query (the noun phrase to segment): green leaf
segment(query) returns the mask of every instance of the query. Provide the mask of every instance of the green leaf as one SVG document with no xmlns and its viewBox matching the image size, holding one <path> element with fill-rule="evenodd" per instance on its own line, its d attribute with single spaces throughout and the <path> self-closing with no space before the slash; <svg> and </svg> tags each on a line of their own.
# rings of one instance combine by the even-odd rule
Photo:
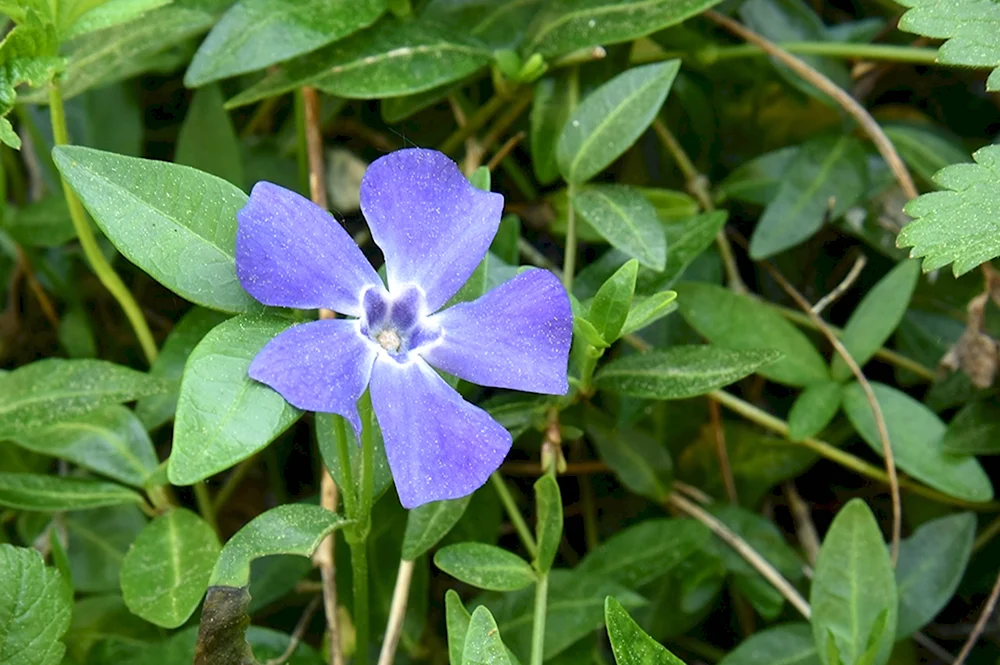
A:
<svg viewBox="0 0 1000 665">
<path fill-rule="evenodd" d="M 79 16 L 64 34 L 63 39 L 67 39 L 88 33 L 105 29 L 137 19 L 152 10 L 170 3 L 174 0 L 106 0 Z"/>
<path fill-rule="evenodd" d="M 187 87 L 197 87 L 216 80 L 261 69 L 309 52 L 341 39 L 374 23 L 385 10 L 385 0 L 265 0 L 240 0 L 227 11 L 202 43 L 185 74 L 184 82 Z"/>
<path fill-rule="evenodd" d="M 67 460 L 118 481 L 136 487 L 142 487 L 159 464 L 152 442 L 142 424 L 129 409 L 119 405 L 110 405 L 86 414 L 51 425 L 28 431 L 11 438 L 17 445 L 41 454 Z"/>
<path fill-rule="evenodd" d="M 517 0 L 513 2 L 496 3 L 491 0 L 430 0 L 421 13 L 421 20 L 442 25 L 461 34 L 468 34 L 487 44 L 492 51 L 517 48 L 532 19 L 546 0 Z"/>
<path fill-rule="evenodd" d="M 465 512 L 471 499 L 471 494 L 461 498 L 428 503 L 409 511 L 402 546 L 402 559 L 413 561 L 436 545 L 454 526 Z"/>
<path fill-rule="evenodd" d="M 486 65 L 490 54 L 477 43 L 455 33 L 445 33 L 442 28 L 415 21 L 401 22 L 386 18 L 376 25 L 345 40 L 285 63 L 258 83 L 230 100 L 227 109 L 285 93 L 306 84 L 315 86 L 324 92 L 341 97 L 363 99 L 409 95 L 429 90 L 464 78 Z"/>
<path fill-rule="evenodd" d="M 871 386 L 882 412 L 897 467 L 930 486 L 952 496 L 970 501 L 987 501 L 993 498 L 993 488 L 988 476 L 975 458 L 948 452 L 941 446 L 946 427 L 937 415 L 926 406 L 901 391 L 881 383 L 872 383 Z M 871 407 L 860 385 L 853 383 L 844 388 L 844 410 L 858 432 L 875 452 L 881 455 L 882 446 Z"/>
<path fill-rule="evenodd" d="M 261 307 L 241 286 L 236 275 L 235 260 L 236 214 L 249 200 L 243 192 L 224 180 L 188 167 L 156 161 L 121 156 L 77 146 L 59 146 L 53 150 L 53 157 L 62 175 L 78 194 L 100 228 L 122 254 L 162 284 L 186 299 L 209 308 L 232 312 L 242 312 Z"/>
<path fill-rule="evenodd" d="M 685 665 L 682 661 L 644 632 L 630 616 L 617 600 L 608 595 L 605 602 L 605 619 L 607 626 L 608 635 L 617 665 Z"/>
<path fill-rule="evenodd" d="M 903 261 L 883 277 L 864 297 L 854 310 L 844 329 L 841 341 L 859 366 L 863 367 L 896 329 L 906 311 L 920 275 L 919 263 L 915 261 Z M 853 373 L 838 353 L 831 362 L 831 376 L 836 381 L 846 381 Z"/>
<path fill-rule="evenodd" d="M 676 299 L 677 295 L 675 291 L 662 291 L 651 296 L 634 298 L 619 336 L 623 337 L 652 324 L 677 309 Z"/>
<path fill-rule="evenodd" d="M 535 85 L 535 89 L 530 116 L 530 135 L 529 140 L 534 173 L 539 183 L 547 185 L 556 181 L 560 175 L 556 157 L 557 144 L 561 133 L 578 102 L 579 90 L 579 76 L 568 69 L 539 80 Z"/>
<path fill-rule="evenodd" d="M 606 281 L 598 291 L 590 305 L 588 319 L 594 326 L 605 342 L 609 345 L 617 340 L 629 313 L 634 292 L 639 262 L 633 259 L 627 262 Z"/>
<path fill-rule="evenodd" d="M 244 587 L 250 582 L 250 562 L 261 557 L 277 554 L 292 554 L 309 557 L 327 535 L 351 522 L 319 506 L 304 504 L 285 504 L 269 510 L 256 517 L 237 532 L 223 547 L 209 581 L 210 586 Z"/>
<path fill-rule="evenodd" d="M 960 513 L 929 521 L 918 527 L 911 537 L 901 542 L 896 570 L 896 579 L 899 596 L 899 615 L 896 630 L 896 639 L 907 637 L 931 621 L 948 603 L 955 593 L 964 573 L 972 552 L 976 528 L 976 519 L 974 513 Z"/>
<path fill-rule="evenodd" d="M 766 206 L 774 199 L 790 167 L 800 151 L 800 146 L 791 146 L 763 154 L 742 164 L 728 175 L 719 185 L 716 191 L 716 198 L 720 204 L 730 198 Z"/>
<path fill-rule="evenodd" d="M 661 443 L 641 430 L 617 427 L 613 419 L 594 408 L 588 408 L 585 413 L 585 427 L 589 438 L 595 445 L 602 460 L 609 465 L 624 486 L 633 492 L 657 502 L 664 500 L 669 493 L 673 477 L 673 462 L 669 453 Z"/>
<path fill-rule="evenodd" d="M 976 164 L 954 164 L 943 169 L 934 176 L 934 182 L 945 191 L 924 194 L 906 204 L 903 211 L 915 219 L 901 230 L 897 238 L 897 247 L 912 247 L 910 256 L 914 258 L 924 257 L 923 269 L 926 273 L 953 262 L 954 275 L 959 276 L 1000 254 L 1000 236 L 997 232 L 997 215 L 993 212 L 1000 207 L 1000 145 L 983 147 L 972 155 Z"/>
<path fill-rule="evenodd" d="M 842 398 L 842 386 L 834 380 L 810 385 L 800 394 L 791 407 L 788 418 L 790 440 L 798 442 L 816 435 L 827 426 L 840 409 Z"/>
<path fill-rule="evenodd" d="M 302 412 L 290 405 L 270 388 L 249 378 L 248 371 L 252 360 L 264 345 L 292 323 L 275 317 L 254 317 L 245 315 L 225 321 L 208 333 L 192 352 L 187 362 L 179 394 L 172 451 L 169 459 L 168 476 L 173 485 L 190 485 L 228 468 L 258 452 L 298 419 Z"/>
<path fill-rule="evenodd" d="M 1000 42 L 996 39 L 1000 31 L 1000 8 L 993 2 L 978 0 L 900 0 L 899 4 L 912 8 L 900 17 L 898 27 L 901 30 L 934 38 L 947 40 L 939 49 L 937 61 L 942 63 L 976 67 L 994 67 L 988 79 L 986 89 L 990 91 L 1000 90 Z"/>
<path fill-rule="evenodd" d="M 126 552 L 148 521 L 136 504 L 128 504 L 66 513 L 63 517 L 67 539 L 67 550 L 75 590 L 79 592 L 96 593 L 120 593 L 120 569 Z"/>
<path fill-rule="evenodd" d="M 28 7 L 18 16 L 16 25 L 8 31 L 0 42 L 0 142 L 18 150 L 21 145 L 20 139 L 5 116 L 13 109 L 17 95 L 16 88 L 24 83 L 39 89 L 50 81 L 62 68 L 64 61 L 57 54 L 59 46 L 55 27 L 46 16 L 49 12 L 47 6 Z"/>
<path fill-rule="evenodd" d="M 156 428 L 173 418 L 176 409 L 181 380 L 185 364 L 192 351 L 210 330 L 229 318 L 226 314 L 198 307 L 194 307 L 177 323 L 164 342 L 156 359 L 150 369 L 150 376 L 169 382 L 170 389 L 161 393 L 140 399 L 136 406 L 135 412 L 146 428 L 151 430 Z"/>
<path fill-rule="evenodd" d="M 526 53 L 537 52 L 548 58 L 586 47 L 631 41 L 679 23 L 718 4 L 719 0 L 562 0 L 551 3 L 548 10 L 538 19 L 538 28 L 532 32 L 525 48 Z"/>
<path fill-rule="evenodd" d="M 478 588 L 497 591 L 514 591 L 534 584 L 536 579 L 535 574 L 530 565 L 518 556 L 501 548 L 487 544 L 466 542 L 447 546 L 437 551 L 434 557 L 434 562 L 437 567 L 453 577 Z"/>
<path fill-rule="evenodd" d="M 343 471 L 336 436 L 342 435 L 347 437 L 351 478 L 360 478 L 363 460 L 362 448 L 355 440 L 353 430 L 342 417 L 332 414 L 316 413 L 314 417 L 317 442 L 324 464 L 339 487 L 348 487 L 347 478 Z M 377 500 L 386 492 L 393 482 L 384 447 L 383 436 L 372 411 L 362 411 L 360 415 L 372 430 L 373 438 L 373 500 Z"/>
<path fill-rule="evenodd" d="M 221 548 L 214 531 L 201 517 L 183 508 L 176 508 L 150 522 L 139 535 L 125 557 L 121 570 L 121 587 L 124 600 L 130 611 L 147 621 L 166 628 L 176 628 L 183 624 L 195 610 L 206 590 L 209 578 Z"/>
<path fill-rule="evenodd" d="M 142 503 L 143 499 L 140 495 L 129 489 L 116 484 L 79 478 L 62 477 L 28 473 L 14 473 L 0 472 L 0 505 L 14 509 L 49 512 L 65 510 L 79 510 L 126 504 Z"/>
<path fill-rule="evenodd" d="M 486 607 L 480 606 L 472 613 L 464 642 L 464 647 L 461 661 L 463 665 L 510 665 L 510 661 L 494 617 Z"/>
<path fill-rule="evenodd" d="M 861 499 L 853 499 L 840 510 L 828 530 L 817 558 L 810 597 L 813 614 L 811 621 L 814 638 L 821 661 L 826 665 L 833 665 L 827 647 L 830 634 L 843 663 L 855 663 L 868 648 L 869 640 L 881 613 L 887 612 L 885 623 L 886 631 L 879 641 L 873 665 L 884 665 L 889 657 L 894 639 L 897 617 L 897 591 L 892 564 L 879 527 L 871 512 Z"/>
<path fill-rule="evenodd" d="M 747 296 L 738 294 L 719 286 L 697 282 L 689 282 L 676 285 L 680 312 L 689 325 L 713 344 L 730 349 L 778 349 L 784 354 L 781 359 L 758 370 L 759 374 L 773 381 L 793 386 L 803 386 L 828 380 L 829 376 L 825 361 L 805 335 L 765 303 Z"/>
<path fill-rule="evenodd" d="M 789 166 L 775 197 L 762 214 L 750 240 L 750 256 L 756 260 L 767 258 L 805 241 L 821 228 L 825 220 L 838 218 L 863 195 L 867 184 L 867 169 L 864 151 L 859 141 L 846 134 L 838 136 L 814 139 L 803 144 Z"/>
<path fill-rule="evenodd" d="M 991 455 L 1000 454 L 1000 406 L 991 401 L 981 401 L 968 404 L 961 409 L 949 423 L 942 442 L 944 449 L 950 453 L 969 455 Z"/>
<path fill-rule="evenodd" d="M 680 66 L 679 59 L 666 62 L 631 68 L 599 87 L 580 103 L 565 125 L 559 138 L 557 148 L 557 162 L 561 173 L 568 182 L 579 184 L 589 180 L 613 162 L 631 146 L 652 122 L 664 102 Z"/>
<path fill-rule="evenodd" d="M 537 513 L 536 529 L 537 553 L 533 563 L 536 570 L 541 574 L 547 573 L 553 565 L 563 533 L 563 510 L 562 499 L 558 482 L 554 476 L 547 474 L 540 478 L 534 485 L 535 501 Z"/>
<path fill-rule="evenodd" d="M 452 589 L 448 589 L 445 595 L 447 634 L 450 665 L 463 665 L 463 656 L 465 645 L 465 640 L 471 620 L 471 616 L 464 606 L 458 594 Z"/>
<path fill-rule="evenodd" d="M 720 661 L 718 665 L 820 665 L 816 645 L 809 625 L 805 623 L 789 623 L 776 626 L 751 635 L 730 652 Z"/>
<path fill-rule="evenodd" d="M 223 107 L 224 100 L 219 86 L 211 85 L 198 90 L 194 95 L 177 140 L 175 162 L 219 177 L 241 188 L 244 184 L 244 178 L 239 140 L 228 114 Z"/>
<path fill-rule="evenodd" d="M 648 270 L 640 271 L 638 290 L 644 292 L 671 287 L 693 261 L 707 250 L 724 227 L 728 216 L 727 211 L 714 211 L 708 213 L 690 216 L 680 222 L 665 225 L 665 235 L 669 249 L 666 265 L 662 273 L 658 274 Z"/>
<path fill-rule="evenodd" d="M 4 220 L 4 228 L 21 244 L 28 247 L 58 247 L 77 237 L 75 232 L 64 197 L 55 193 L 20 209 L 9 207 Z"/>
<path fill-rule="evenodd" d="M 484 166 L 480 166 L 473 171 L 468 177 L 469 182 L 476 188 L 482 191 L 490 191 L 491 185 L 491 175 L 488 167 Z"/>
<path fill-rule="evenodd" d="M 651 203 L 635 189 L 624 185 L 591 185 L 583 189 L 573 197 L 572 204 L 577 213 L 614 247 L 635 258 L 644 265 L 656 270 L 663 270 L 666 262 L 667 248 L 663 228 Z"/>
<path fill-rule="evenodd" d="M 965 163 L 970 161 L 969 155 L 956 138 L 933 126 L 899 122 L 883 124 L 883 131 L 897 149 L 901 157 L 913 171 L 926 181 L 930 182 L 934 174 L 947 166 L 957 163 Z"/>
<path fill-rule="evenodd" d="M 55 568 L 46 567 L 41 555 L 35 550 L 0 543 L 0 653 L 4 658 L 4 665 L 59 665 L 62 661 L 66 646 L 60 641 L 69 626 L 72 607 L 72 591 Z"/>
<path fill-rule="evenodd" d="M 35 429 L 90 412 L 104 406 L 128 401 L 160 392 L 164 386 L 160 381 L 137 371 L 101 360 L 81 359 L 70 360 L 50 358 L 25 365 L 0 377 L 0 439 L 11 438 Z"/>
<path fill-rule="evenodd" d="M 705 394 L 744 378 L 781 358 L 783 353 L 774 349 L 733 350 L 711 345 L 694 345 L 690 346 L 677 346 L 664 350 L 621 357 L 605 365 L 595 377 L 595 384 L 599 388 L 631 396 L 652 399 L 683 399 Z"/>
<path fill-rule="evenodd" d="M 638 588 L 657 580 L 697 552 L 707 547 L 711 534 L 707 527 L 691 519 L 660 518 L 648 519 L 619 531 L 588 553 L 575 570 L 577 575 L 599 577 L 622 585 L 629 588 Z"/>
</svg>

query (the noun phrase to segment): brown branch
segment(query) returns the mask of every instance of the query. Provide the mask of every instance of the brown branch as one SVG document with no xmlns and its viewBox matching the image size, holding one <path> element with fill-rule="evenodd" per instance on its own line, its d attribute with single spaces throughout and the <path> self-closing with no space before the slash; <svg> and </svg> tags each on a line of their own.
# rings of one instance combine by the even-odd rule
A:
<svg viewBox="0 0 1000 665">
<path fill-rule="evenodd" d="M 316 595 L 310 602 L 301 616 L 292 634 L 288 645 L 283 653 L 279 656 L 265 661 L 264 665 L 282 665 L 290 659 L 300 644 L 305 631 L 315 612 L 318 607 L 321 596 Z"/>
<path fill-rule="evenodd" d="M 514 149 L 526 136 L 525 131 L 520 131 L 507 140 L 487 163 L 487 167 L 491 172 L 496 169 L 500 162 L 510 154 Z"/>
<path fill-rule="evenodd" d="M 814 314 L 819 315 L 831 304 L 840 298 L 854 283 L 860 275 L 867 262 L 867 258 L 863 254 L 859 254 L 848 274 L 837 286 L 813 305 L 811 309 Z"/>
<path fill-rule="evenodd" d="M 997 579 L 987 600 L 984 606 L 981 614 L 967 640 L 952 665 L 962 665 L 970 654 L 972 649 L 984 631 L 987 623 L 993 613 L 1000 598 L 1000 574 Z"/>
<path fill-rule="evenodd" d="M 714 434 L 717 456 L 719 460 L 720 473 L 730 502 L 738 505 L 738 496 L 727 450 L 725 434 L 718 403 L 713 400 L 709 400 L 709 408 Z"/>
<path fill-rule="evenodd" d="M 401 558 L 391 602 L 386 632 L 377 665 L 392 665 L 396 651 L 403 629 L 408 597 L 414 569 L 414 562 Z"/>
</svg>

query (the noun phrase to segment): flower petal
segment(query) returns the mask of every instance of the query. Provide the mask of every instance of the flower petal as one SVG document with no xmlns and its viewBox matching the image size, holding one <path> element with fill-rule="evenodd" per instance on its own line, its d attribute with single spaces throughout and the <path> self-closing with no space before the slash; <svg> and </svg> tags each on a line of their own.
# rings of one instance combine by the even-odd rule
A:
<svg viewBox="0 0 1000 665">
<path fill-rule="evenodd" d="M 432 365 L 466 380 L 482 385 L 551 394 L 564 394 L 568 391 L 567 368 L 573 323 L 570 301 L 560 281 L 550 271 L 534 269 L 522 273 L 472 302 L 460 303 L 429 318 L 429 322 L 443 330 L 440 341 L 419 353 Z"/>
<path fill-rule="evenodd" d="M 368 167 L 361 185 L 361 207 L 374 239 L 385 255 L 389 290 L 394 293 L 404 284 L 411 283 L 423 288 L 429 312 L 437 310 L 466 282 L 484 256 L 497 231 L 503 208 L 503 195 L 481 191 L 471 185 L 453 161 L 440 152 L 423 149 L 405 149 L 383 156 Z"/>
<path fill-rule="evenodd" d="M 379 355 L 373 368 L 370 387 L 374 410 L 382 432 L 389 464 L 402 505 L 409 509 L 429 502 L 466 496 L 481 487 L 502 462 L 511 447 L 511 435 L 483 410 L 467 402 L 425 363 L 418 358 L 402 365 L 386 355 Z"/>
<path fill-rule="evenodd" d="M 258 182 L 253 188 L 249 201 L 238 213 L 238 228 L 236 244 L 236 265 L 239 282 L 257 300 L 267 305 L 303 309 L 329 308 L 343 314 L 357 316 L 361 314 L 361 293 L 369 286 L 382 286 L 381 280 L 350 236 L 330 214 L 299 194 L 268 182 Z"/>
<path fill-rule="evenodd" d="M 251 378 L 266 384 L 283 396 L 289 403 L 303 410 L 338 414 L 346 418 L 359 433 L 361 425 L 356 403 L 368 385 L 373 363 L 377 354 L 372 345 L 360 334 L 357 321 L 334 319 L 300 324 L 286 330 L 273 339 L 260 351 L 251 364 L 249 374 Z"/>
</svg>

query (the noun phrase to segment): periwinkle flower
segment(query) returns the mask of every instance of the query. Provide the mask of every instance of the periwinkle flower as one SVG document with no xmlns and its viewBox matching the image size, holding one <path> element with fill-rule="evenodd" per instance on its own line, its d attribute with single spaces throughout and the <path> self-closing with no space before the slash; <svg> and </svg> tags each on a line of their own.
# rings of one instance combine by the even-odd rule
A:
<svg viewBox="0 0 1000 665">
<path fill-rule="evenodd" d="M 383 433 L 386 454 L 401 502 L 407 509 L 432 501 L 464 496 L 482 486 L 511 448 L 511 435 L 483 410 L 467 402 L 435 372 L 432 366 L 479 385 L 561 395 L 568 391 L 567 364 L 572 331 L 572 314 L 567 293 L 552 272 L 529 269 L 475 300 L 440 310 L 468 279 L 487 252 L 501 219 L 503 196 L 474 189 L 450 158 L 433 150 L 409 149 L 388 154 L 370 165 L 361 185 L 361 207 L 373 237 L 385 256 L 388 289 L 349 236 L 331 215 L 298 194 L 267 182 L 257 182 L 246 205 L 238 214 L 236 262 L 239 281 L 252 296 L 266 305 L 305 309 L 328 308 L 347 317 L 299 324 L 278 335 L 262 349 L 251 364 L 249 376 L 272 387 L 290 403 L 304 410 L 341 414 L 359 432 L 361 424 L 356 402 L 369 386 L 374 412 Z"/>
</svg>

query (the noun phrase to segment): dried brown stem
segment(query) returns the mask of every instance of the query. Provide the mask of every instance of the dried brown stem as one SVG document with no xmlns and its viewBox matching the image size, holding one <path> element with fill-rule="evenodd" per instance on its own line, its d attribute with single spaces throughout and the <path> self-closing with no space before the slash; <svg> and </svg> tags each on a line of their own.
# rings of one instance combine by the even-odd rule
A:
<svg viewBox="0 0 1000 665">
<path fill-rule="evenodd" d="M 487 164 L 487 168 L 492 172 L 499 165 L 501 161 L 509 155 L 514 149 L 526 136 L 525 131 L 520 131 L 508 139 L 492 157 Z"/>
<path fill-rule="evenodd" d="M 811 309 L 814 314 L 819 315 L 831 304 L 837 300 L 850 288 L 860 275 L 867 262 L 867 258 L 863 254 L 859 254 L 847 275 L 837 286 L 813 305 Z"/>
<path fill-rule="evenodd" d="M 283 653 L 279 656 L 265 661 L 264 665 L 282 665 L 290 659 L 301 642 L 303 635 L 318 607 L 322 596 L 316 595 L 310 602 L 301 616 L 292 634 L 288 645 Z"/>
<path fill-rule="evenodd" d="M 784 492 L 789 504 L 790 511 L 796 526 L 796 534 L 805 553 L 810 565 L 814 565 L 820 548 L 820 541 L 812 519 L 810 508 L 802 499 L 792 482 L 786 482 L 783 486 Z"/>
<path fill-rule="evenodd" d="M 997 579 L 979 617 L 973 629 L 954 662 L 953 665 L 962 665 L 968 657 L 976 643 L 984 631 L 987 623 L 993 613 L 1000 598 L 1000 574 Z"/>
<path fill-rule="evenodd" d="M 406 610 L 408 597 L 414 569 L 414 562 L 405 559 L 401 559 L 396 581 L 392 597 L 386 631 L 378 662 L 378 665 L 392 665 L 398 644 L 402 633 Z"/>
<path fill-rule="evenodd" d="M 719 460 L 720 473 L 729 501 L 734 504 L 738 504 L 738 495 L 729 459 L 724 430 L 720 412 L 720 408 L 717 402 L 709 400 L 709 408 L 714 434 L 717 456 Z"/>
</svg>

